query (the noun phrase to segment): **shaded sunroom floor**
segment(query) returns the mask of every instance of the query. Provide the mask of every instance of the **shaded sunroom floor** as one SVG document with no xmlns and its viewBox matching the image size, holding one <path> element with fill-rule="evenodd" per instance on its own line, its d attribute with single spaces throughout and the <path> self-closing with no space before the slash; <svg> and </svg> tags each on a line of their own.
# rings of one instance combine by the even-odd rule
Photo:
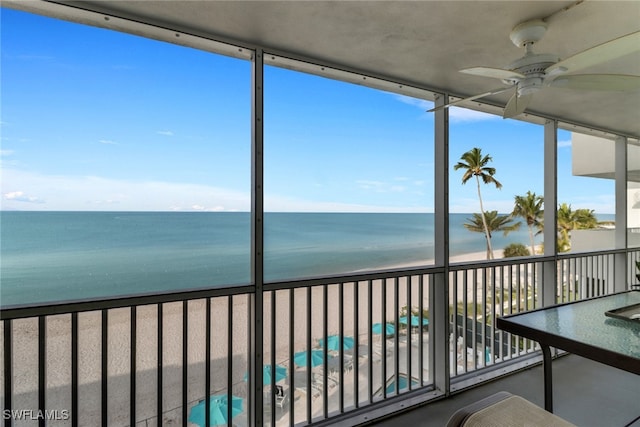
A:
<svg viewBox="0 0 640 427">
<path fill-rule="evenodd" d="M 554 413 L 578 426 L 585 427 L 640 427 L 640 376 L 614 368 L 573 355 L 567 355 L 553 361 L 553 373 Z M 451 415 L 459 408 L 502 390 L 519 395 L 540 406 L 544 406 L 542 365 L 538 365 L 520 372 L 495 380 L 484 385 L 455 394 L 449 398 L 427 404 L 366 425 L 380 427 L 410 426 L 415 427 L 443 427 Z"/>
</svg>

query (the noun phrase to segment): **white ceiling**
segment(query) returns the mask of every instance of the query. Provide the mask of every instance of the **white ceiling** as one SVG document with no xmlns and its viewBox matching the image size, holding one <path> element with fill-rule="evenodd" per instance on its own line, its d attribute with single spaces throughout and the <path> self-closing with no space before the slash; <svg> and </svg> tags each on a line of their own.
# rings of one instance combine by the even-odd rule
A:
<svg viewBox="0 0 640 427">
<path fill-rule="evenodd" d="M 535 18 L 548 18 L 549 30 L 535 48 L 537 53 L 553 53 L 563 58 L 615 38 L 640 30 L 640 1 L 358 1 L 160 1 L 152 0 L 122 1 L 102 0 L 98 1 L 64 2 L 98 12 L 136 20 L 180 31 L 276 53 L 322 62 L 334 66 L 454 95 L 470 96 L 500 87 L 501 83 L 497 80 L 462 74 L 457 70 L 474 66 L 503 67 L 523 55 L 523 51 L 515 47 L 509 39 L 510 30 L 520 22 Z M 600 92 L 546 89 L 537 93 L 527 111 L 636 138 L 640 138 L 640 92 Z M 607 63 L 584 70 L 580 73 L 607 73 L 640 75 L 640 51 Z M 509 93 L 483 99 L 504 106 Z M 27 1 L 6 1 L 2 4 L 30 10 Z"/>
</svg>

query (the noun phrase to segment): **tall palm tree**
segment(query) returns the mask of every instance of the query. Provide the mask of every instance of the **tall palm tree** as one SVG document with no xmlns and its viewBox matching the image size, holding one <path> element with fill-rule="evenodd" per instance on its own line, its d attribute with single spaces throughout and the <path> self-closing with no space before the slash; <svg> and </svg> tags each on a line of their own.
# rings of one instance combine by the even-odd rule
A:
<svg viewBox="0 0 640 427">
<path fill-rule="evenodd" d="M 463 224 L 464 227 L 473 232 L 485 232 L 485 226 L 489 230 L 487 242 L 487 259 L 492 259 L 493 255 L 491 251 L 491 247 L 490 240 L 492 232 L 498 231 L 502 231 L 505 236 L 510 232 L 519 229 L 521 222 L 513 223 L 513 217 L 510 215 L 498 215 L 498 212 L 494 210 L 485 212 L 484 216 L 475 212 L 472 217 L 467 220 L 468 222 Z"/>
<path fill-rule="evenodd" d="M 480 148 L 476 147 L 465 153 L 461 157 L 459 162 L 453 166 L 454 170 L 462 169 L 465 171 L 462 178 L 462 184 L 464 184 L 472 177 L 476 177 L 477 189 L 483 226 L 488 247 L 489 259 L 493 259 L 493 251 L 491 245 L 490 234 L 486 218 L 482 200 L 480 184 L 480 178 L 486 184 L 494 184 L 499 190 L 503 185 L 492 176 L 496 173 L 496 168 L 486 166 L 492 159 L 490 155 L 483 156 Z"/>
<path fill-rule="evenodd" d="M 528 190 L 525 196 L 515 196 L 515 203 L 513 211 L 511 215 L 515 217 L 521 217 L 525 220 L 529 230 L 529 234 L 531 250 L 531 254 L 535 254 L 534 227 L 541 229 L 544 211 L 543 210 L 543 197 L 529 191 Z"/>
</svg>

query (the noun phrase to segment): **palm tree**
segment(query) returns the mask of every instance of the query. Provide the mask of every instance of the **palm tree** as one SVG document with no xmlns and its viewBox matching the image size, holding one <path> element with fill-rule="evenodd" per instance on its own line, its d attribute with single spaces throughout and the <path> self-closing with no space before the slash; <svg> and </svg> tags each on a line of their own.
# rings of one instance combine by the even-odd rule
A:
<svg viewBox="0 0 640 427">
<path fill-rule="evenodd" d="M 515 217 L 521 217 L 526 221 L 529 231 L 531 254 L 535 254 L 534 227 L 541 231 L 544 210 L 543 212 L 543 197 L 529 191 L 528 191 L 525 196 L 515 196 L 515 203 L 513 211 L 511 215 Z"/>
<path fill-rule="evenodd" d="M 572 210 L 571 205 L 563 202 L 559 207 L 557 213 L 557 224 L 559 237 L 558 242 L 558 251 L 563 252 L 569 251 L 571 249 L 570 240 L 570 232 L 575 229 L 588 229 L 597 228 L 598 222 L 593 210 L 584 208 L 575 210 Z"/>
<path fill-rule="evenodd" d="M 559 207 L 557 213 L 558 243 L 557 242 L 559 252 L 565 252 L 570 250 L 570 231 L 574 229 L 577 224 L 575 216 L 575 212 L 571 209 L 571 205 L 563 202 Z"/>
<path fill-rule="evenodd" d="M 489 155 L 483 156 L 480 148 L 474 148 L 462 155 L 460 161 L 454 166 L 454 170 L 465 169 L 462 179 L 462 184 L 465 184 L 471 177 L 475 176 L 477 185 L 477 189 L 483 226 L 488 247 L 489 259 L 493 259 L 493 251 L 491 245 L 489 228 L 488 227 L 481 195 L 480 182 L 480 177 L 485 184 L 493 183 L 499 190 L 503 185 L 492 176 L 496 173 L 495 168 L 486 166 L 492 159 Z"/>
<path fill-rule="evenodd" d="M 487 259 L 492 259 L 493 255 L 491 251 L 491 247 L 490 240 L 492 232 L 497 231 L 502 231 L 505 236 L 510 232 L 519 229 L 521 222 L 513 223 L 513 217 L 510 215 L 498 215 L 498 211 L 485 211 L 484 216 L 475 212 L 472 217 L 468 219 L 469 222 L 463 224 L 464 227 L 473 232 L 483 232 L 488 229 L 487 250 Z"/>
</svg>

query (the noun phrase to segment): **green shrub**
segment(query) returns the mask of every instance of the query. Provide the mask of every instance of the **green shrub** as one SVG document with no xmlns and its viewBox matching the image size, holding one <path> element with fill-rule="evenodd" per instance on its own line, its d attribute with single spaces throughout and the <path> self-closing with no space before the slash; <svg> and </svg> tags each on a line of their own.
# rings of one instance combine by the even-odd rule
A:
<svg viewBox="0 0 640 427">
<path fill-rule="evenodd" d="M 530 255 L 530 251 L 525 245 L 517 243 L 512 243 L 505 247 L 504 252 L 504 257 L 515 257 L 528 256 Z"/>
</svg>

